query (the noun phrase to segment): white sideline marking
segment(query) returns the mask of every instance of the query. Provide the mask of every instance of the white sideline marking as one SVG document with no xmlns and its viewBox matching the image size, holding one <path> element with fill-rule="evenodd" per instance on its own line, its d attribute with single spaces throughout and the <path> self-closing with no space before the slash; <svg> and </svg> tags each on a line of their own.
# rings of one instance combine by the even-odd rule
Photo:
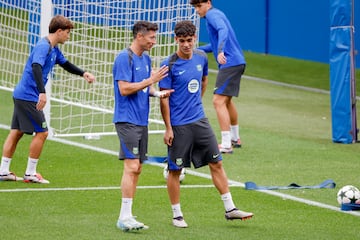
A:
<svg viewBox="0 0 360 240">
<path fill-rule="evenodd" d="M 256 191 L 279 197 L 285 200 L 290 200 L 321 208 L 327 209 L 346 214 L 348 214 L 360 217 L 360 212 L 352 211 L 343 211 L 338 207 L 306 199 L 297 197 L 282 193 L 271 190 L 254 190 Z M 84 188 L 47 188 L 25 189 L 6 189 L 0 190 L 0 192 L 30 191 L 64 191 L 99 190 L 105 190 L 120 189 L 120 187 L 88 187 L 90 188 L 82 187 Z M 80 143 L 70 141 L 65 139 L 58 138 L 52 137 L 54 138 L 49 138 L 49 140 L 62 143 L 87 149 L 99 152 L 117 156 L 119 152 L 103 149 L 104 148 L 95 147 Z M 209 174 L 201 173 L 188 169 L 187 169 L 186 173 L 192 175 L 209 179 L 212 177 Z M 245 187 L 245 184 L 241 182 L 237 182 L 229 179 L 229 185 L 239 187 Z M 187 186 L 181 186 L 185 188 L 196 187 L 213 187 L 213 185 L 191 185 Z M 156 188 L 160 186 L 158 186 L 138 186 L 138 188 Z M 148 163 L 152 165 L 164 167 L 164 164 L 160 163 Z M 11 129 L 6 125 L 0 124 L 0 128 L 7 129 Z M 311 89 L 303 89 L 309 91 Z M 161 186 L 163 188 L 166 186 Z M 59 190 L 54 190 L 56 189 L 61 189 Z M 50 190 L 49 189 L 54 189 Z"/>
<path fill-rule="evenodd" d="M 119 190 L 122 188 L 119 186 L 111 186 L 107 187 L 77 187 L 57 188 L 30 188 L 10 189 L 0 189 L 0 192 L 36 192 L 57 191 L 89 191 L 110 190 Z M 213 185 L 182 185 L 181 188 L 212 188 L 215 186 Z M 159 185 L 157 186 L 137 186 L 137 189 L 166 189 L 166 185 Z"/>
<path fill-rule="evenodd" d="M 298 89 L 311 92 L 327 94 L 330 95 L 330 91 L 328 90 L 319 89 L 315 88 L 302 86 L 300 85 L 285 83 L 272 80 L 255 77 L 251 76 L 243 75 L 242 77 L 247 79 L 264 83 L 270 84 L 287 87 L 291 88 Z M 218 70 L 212 69 L 207 70 L 211 73 L 218 73 Z M 360 96 L 356 96 L 356 100 L 360 100 Z"/>
<path fill-rule="evenodd" d="M 256 191 L 279 197 L 280 197 L 284 200 L 290 200 L 302 203 L 313 206 L 331 210 L 339 212 L 356 216 L 360 216 L 360 212 L 352 211 L 343 211 L 338 207 L 322 203 L 301 198 L 285 194 L 270 190 L 256 190 Z M 88 191 L 111 190 L 118 190 L 122 189 L 118 186 L 112 186 L 108 187 L 93 187 L 61 188 L 32 188 L 10 189 L 0 189 L 0 192 L 36 192 L 59 191 Z M 214 188 L 214 185 L 181 185 L 181 188 Z M 157 186 L 137 186 L 137 189 L 166 189 L 166 185 L 159 185 Z M 194 171 L 188 170 L 187 174 L 195 175 L 200 177 L 211 178 L 211 176 L 207 174 L 199 173 Z M 230 179 L 229 184 L 230 187 L 244 187 L 243 183 L 232 181 Z"/>
</svg>

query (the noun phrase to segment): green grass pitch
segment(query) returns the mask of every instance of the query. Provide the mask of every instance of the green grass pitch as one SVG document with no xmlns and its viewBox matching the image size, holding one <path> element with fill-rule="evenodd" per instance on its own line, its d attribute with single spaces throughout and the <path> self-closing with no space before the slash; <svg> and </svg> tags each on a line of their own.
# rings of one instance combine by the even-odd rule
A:
<svg viewBox="0 0 360 240">
<path fill-rule="evenodd" d="M 246 190 L 238 186 L 232 186 L 231 190 L 234 200 L 238 207 L 255 213 L 255 218 L 245 222 L 225 220 L 222 202 L 210 179 L 187 174 L 182 185 L 182 209 L 190 228 L 184 229 L 175 229 L 171 224 L 172 215 L 163 177 L 161 167 L 145 164 L 140 180 L 134 204 L 133 212 L 141 221 L 150 226 L 149 230 L 130 233 L 124 233 L 114 227 L 119 213 L 121 196 L 119 187 L 122 170 L 122 162 L 117 160 L 118 142 L 117 137 L 103 137 L 99 140 L 85 140 L 81 138 L 71 138 L 67 140 L 107 150 L 109 152 L 100 152 L 54 141 L 47 141 L 37 170 L 52 182 L 48 185 L 31 185 L 19 182 L 0 182 L 0 233 L 1 239 L 37 238 L 42 239 L 304 239 L 356 239 L 360 237 L 358 229 L 360 214 L 337 211 L 336 192 L 344 185 L 350 184 L 360 187 L 359 168 L 360 148 L 358 144 L 345 145 L 332 143 L 329 98 L 328 94 L 308 91 L 261 82 L 243 78 L 241 85 L 241 94 L 235 101 L 238 108 L 243 148 L 235 150 L 233 155 L 224 155 L 224 165 L 229 179 L 237 183 L 253 181 L 260 185 L 287 185 L 293 182 L 303 185 L 315 185 L 326 179 L 333 179 L 337 184 L 336 189 L 310 189 L 277 191 L 284 197 L 273 196 L 262 192 Z M 25 136 L 20 142 L 12 163 L 11 170 L 21 176 L 26 168 L 26 161 L 30 136 Z M 204 98 L 205 110 L 218 138 L 219 130 L 214 109 L 211 102 L 212 95 L 211 90 L 216 76 L 210 73 L 208 90 Z M 10 92 L 0 91 L 0 124 L 9 125 L 12 111 L 12 101 Z M 162 156 L 167 152 L 161 135 L 150 136 L 149 147 L 149 155 Z M 0 145 L 5 139 L 9 130 L 0 129 Z M 249 64 L 247 75 L 252 73 L 257 60 L 252 60 Z M 274 81 L 279 73 L 273 70 L 273 76 L 266 76 Z M 206 167 L 196 171 L 203 174 L 210 173 Z M 267 57 L 251 55 L 249 59 L 262 59 Z M 312 201 L 319 205 L 313 206 L 303 202 Z M 270 74 L 271 70 L 264 65 L 264 72 Z M 288 195 L 301 200 L 299 201 L 289 200 Z M 320 66 L 323 72 L 327 66 Z M 291 71 L 287 76 L 291 79 Z"/>
</svg>

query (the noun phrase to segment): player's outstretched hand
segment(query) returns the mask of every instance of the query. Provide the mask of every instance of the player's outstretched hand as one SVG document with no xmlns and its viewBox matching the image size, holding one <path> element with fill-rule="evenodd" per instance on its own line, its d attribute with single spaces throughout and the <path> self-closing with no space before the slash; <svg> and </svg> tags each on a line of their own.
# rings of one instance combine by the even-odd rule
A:
<svg viewBox="0 0 360 240">
<path fill-rule="evenodd" d="M 170 96 L 172 92 L 176 91 L 173 89 L 168 89 L 166 90 L 156 91 L 154 94 L 154 96 L 161 98 L 166 98 Z"/>
<path fill-rule="evenodd" d="M 151 83 L 156 83 L 163 79 L 164 78 L 168 75 L 168 66 L 165 65 L 161 67 L 157 70 L 156 71 L 152 71 L 151 76 L 152 81 L 154 81 Z"/>
<path fill-rule="evenodd" d="M 95 76 L 92 74 L 88 72 L 85 72 L 83 76 L 85 80 L 89 83 L 91 83 L 95 82 Z"/>
</svg>

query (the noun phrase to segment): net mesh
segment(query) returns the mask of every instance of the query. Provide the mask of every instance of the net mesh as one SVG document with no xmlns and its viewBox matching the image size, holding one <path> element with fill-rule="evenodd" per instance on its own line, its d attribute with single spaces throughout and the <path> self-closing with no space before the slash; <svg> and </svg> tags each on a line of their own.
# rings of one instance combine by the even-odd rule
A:
<svg viewBox="0 0 360 240">
<path fill-rule="evenodd" d="M 51 75 L 51 84 L 50 125 L 53 131 L 54 135 L 65 136 L 89 134 L 115 134 L 114 126 L 112 122 L 114 101 L 112 70 L 114 60 L 118 52 L 132 43 L 132 25 L 139 20 L 145 20 L 157 23 L 159 27 L 156 44 L 149 53 L 153 61 L 153 67 L 158 67 L 163 59 L 175 51 L 176 47 L 173 36 L 173 29 L 177 21 L 186 20 L 191 20 L 199 27 L 199 20 L 190 4 L 185 0 L 129 0 L 121 1 L 99 0 L 53 0 L 53 15 L 60 14 L 70 19 L 76 26 L 72 31 L 70 40 L 60 47 L 67 59 L 79 67 L 92 73 L 96 76 L 96 83 L 88 84 L 83 78 L 68 73 L 60 67 L 55 67 Z M 20 78 L 30 50 L 39 39 L 41 0 L 18 1 L 0 0 L 0 18 L 2 34 L 0 38 L 0 88 L 12 90 Z M 149 132 L 157 132 L 163 129 L 158 99 L 151 98 L 151 107 L 149 119 Z"/>
</svg>

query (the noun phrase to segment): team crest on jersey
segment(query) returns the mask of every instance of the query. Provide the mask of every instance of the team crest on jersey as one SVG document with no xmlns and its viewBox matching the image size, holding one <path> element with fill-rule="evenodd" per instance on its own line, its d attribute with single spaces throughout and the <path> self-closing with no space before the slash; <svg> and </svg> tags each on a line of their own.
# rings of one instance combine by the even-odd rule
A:
<svg viewBox="0 0 360 240">
<path fill-rule="evenodd" d="M 188 84 L 188 91 L 191 93 L 196 93 L 199 89 L 199 83 L 197 79 L 192 79 Z"/>
<path fill-rule="evenodd" d="M 199 63 L 196 67 L 199 72 L 203 71 L 202 70 L 202 65 L 200 64 Z"/>
<path fill-rule="evenodd" d="M 183 163 L 183 162 L 182 158 L 177 158 L 176 160 L 176 164 L 177 166 L 181 166 Z"/>
<path fill-rule="evenodd" d="M 136 147 L 133 148 L 133 153 L 136 154 L 140 153 L 139 152 L 139 149 Z"/>
</svg>

